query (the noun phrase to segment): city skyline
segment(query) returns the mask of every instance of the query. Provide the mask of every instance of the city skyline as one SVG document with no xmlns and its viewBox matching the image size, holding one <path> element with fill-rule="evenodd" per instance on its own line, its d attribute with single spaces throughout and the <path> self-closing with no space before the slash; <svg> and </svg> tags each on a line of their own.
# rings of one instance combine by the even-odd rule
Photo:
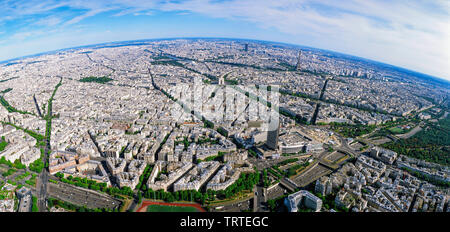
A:
<svg viewBox="0 0 450 232">
<path fill-rule="evenodd" d="M 1 3 L 0 36 L 0 60 L 7 60 L 39 53 L 67 48 L 107 42 L 158 38 L 201 37 L 240 38 L 274 41 L 324 49 L 374 60 L 449 80 L 450 72 L 448 68 L 449 10 L 448 3 L 443 1 L 429 2 L 415 1 L 407 4 L 366 1 L 346 1 L 338 4 L 328 1 L 205 1 L 116 1 L 80 1 L 47 1 L 39 3 L 32 1 L 6 1 Z"/>
</svg>

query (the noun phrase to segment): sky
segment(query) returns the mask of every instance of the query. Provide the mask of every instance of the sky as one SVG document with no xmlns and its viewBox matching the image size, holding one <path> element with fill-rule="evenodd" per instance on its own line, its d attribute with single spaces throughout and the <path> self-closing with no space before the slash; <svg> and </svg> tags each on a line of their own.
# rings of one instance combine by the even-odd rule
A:
<svg viewBox="0 0 450 232">
<path fill-rule="evenodd" d="M 269 0 L 67 0 L 0 0 L 0 61 L 43 52 L 78 46 L 107 42 L 144 39 L 186 37 L 215 37 L 253 39 L 289 43 L 334 51 L 370 59 L 450 80 L 450 1 L 445 0 Z"/>
</svg>

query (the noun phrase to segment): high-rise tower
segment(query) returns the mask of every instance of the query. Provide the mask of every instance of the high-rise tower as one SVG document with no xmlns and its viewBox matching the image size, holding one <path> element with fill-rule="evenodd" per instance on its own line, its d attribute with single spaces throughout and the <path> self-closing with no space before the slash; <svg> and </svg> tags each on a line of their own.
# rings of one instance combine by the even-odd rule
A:
<svg viewBox="0 0 450 232">
<path fill-rule="evenodd" d="M 271 122 L 270 123 L 268 128 L 267 137 L 266 143 L 265 143 L 267 147 L 273 150 L 277 150 L 278 146 L 278 141 L 280 126 L 279 115 L 273 113 L 270 117 Z"/>
<path fill-rule="evenodd" d="M 296 68 L 297 71 L 300 71 L 301 69 L 301 52 L 302 54 L 301 49 L 298 54 L 298 58 Z"/>
</svg>

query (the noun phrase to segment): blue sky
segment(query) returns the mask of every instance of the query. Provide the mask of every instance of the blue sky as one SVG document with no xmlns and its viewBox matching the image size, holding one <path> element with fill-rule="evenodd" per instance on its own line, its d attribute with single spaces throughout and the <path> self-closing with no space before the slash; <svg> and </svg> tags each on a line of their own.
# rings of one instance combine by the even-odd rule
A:
<svg viewBox="0 0 450 232">
<path fill-rule="evenodd" d="M 450 0 L 415 0 L 403 1 L 367 0 L 225 0 L 78 0 L 59 1 L 55 0 L 0 0 L 0 61 L 32 54 L 64 48 L 106 42 L 127 40 L 178 37 L 218 37 L 243 38 L 284 42 L 331 50 L 375 60 L 436 76 L 450 80 Z"/>
</svg>

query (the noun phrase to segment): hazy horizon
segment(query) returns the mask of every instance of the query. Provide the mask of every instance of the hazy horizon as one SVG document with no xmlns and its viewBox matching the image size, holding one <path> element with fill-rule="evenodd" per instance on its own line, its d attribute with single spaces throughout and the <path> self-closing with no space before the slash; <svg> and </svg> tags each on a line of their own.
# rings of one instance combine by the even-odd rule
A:
<svg viewBox="0 0 450 232">
<path fill-rule="evenodd" d="M 329 0 L 282 0 L 276 1 L 238 0 L 201 0 L 167 1 L 163 0 L 145 1 L 129 1 L 125 0 L 101 1 L 72 0 L 63 2 L 56 0 L 38 1 L 36 0 L 20 1 L 5 1 L 0 3 L 0 60 L 8 60 L 61 49 L 104 43 L 159 38 L 184 38 L 188 37 L 241 38 L 292 44 L 337 52 L 367 59 L 399 67 L 450 81 L 449 59 L 450 22 L 449 5 L 447 1 L 425 1 L 417 0 L 406 3 L 398 1 L 364 1 L 348 0 L 337 3 Z"/>
<path fill-rule="evenodd" d="M 253 41 L 258 42 L 264 42 L 276 44 L 283 44 L 291 46 L 295 46 L 313 49 L 325 51 L 358 58 L 368 60 L 368 61 L 392 66 L 398 68 L 424 75 L 444 81 L 450 84 L 450 80 L 437 76 L 435 76 L 406 68 L 386 63 L 379 61 L 344 53 L 335 51 L 329 49 L 325 49 L 306 46 L 299 44 L 294 44 L 275 41 L 259 40 L 243 38 L 239 38 L 211 37 L 175 37 L 171 38 L 151 38 L 131 40 L 115 41 L 110 41 L 93 44 L 80 45 L 78 46 L 61 48 L 49 51 L 45 51 L 33 54 L 31 54 L 6 60 L 0 60 L 0 64 L 5 63 L 12 62 L 16 60 L 20 60 L 42 55 L 55 53 L 61 51 L 75 49 L 89 48 L 91 47 L 108 44 L 112 44 L 128 42 L 149 41 L 156 40 L 154 41 L 163 40 L 173 40 L 184 39 L 188 40 L 195 39 L 202 39 L 206 40 L 210 39 L 213 40 L 215 39 L 232 40 Z"/>
</svg>

